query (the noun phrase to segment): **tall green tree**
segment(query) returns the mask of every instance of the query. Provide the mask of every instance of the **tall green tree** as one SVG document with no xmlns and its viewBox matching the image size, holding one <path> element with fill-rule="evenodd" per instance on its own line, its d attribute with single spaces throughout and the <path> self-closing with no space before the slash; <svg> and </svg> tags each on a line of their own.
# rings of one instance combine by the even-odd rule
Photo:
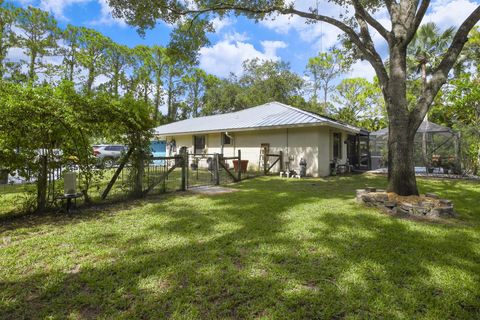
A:
<svg viewBox="0 0 480 320">
<path fill-rule="evenodd" d="M 168 48 L 156 45 L 151 47 L 152 56 L 152 63 L 154 82 L 155 91 L 154 102 L 154 120 L 157 122 L 159 119 L 159 110 L 160 106 L 163 101 L 164 89 L 163 87 L 164 83 L 164 78 L 170 57 Z"/>
<path fill-rule="evenodd" d="M 258 59 L 247 60 L 243 64 L 243 72 L 241 76 L 237 76 L 233 74 L 227 79 L 219 79 L 215 77 L 209 77 L 205 79 L 205 97 L 203 114 L 212 114 L 236 111 L 242 109 L 274 101 L 294 105 L 298 107 L 304 108 L 308 107 L 303 98 L 303 93 L 304 81 L 300 76 L 290 70 L 290 64 L 280 61 L 265 61 Z"/>
<path fill-rule="evenodd" d="M 85 92 L 91 93 L 95 79 L 100 75 L 105 73 L 105 59 L 107 47 L 111 40 L 106 37 L 102 34 L 95 30 L 83 27 L 81 27 L 79 39 L 80 49 L 77 56 L 80 65 L 86 69 L 87 73 L 87 78 L 84 85 Z"/>
<path fill-rule="evenodd" d="M 165 85 L 166 85 L 166 96 L 167 114 L 167 118 L 169 121 L 173 121 L 177 119 L 180 107 L 185 107 L 185 105 L 181 103 L 180 97 L 184 94 L 185 87 L 182 81 L 181 77 L 184 71 L 184 64 L 177 60 L 172 57 L 168 62 Z M 185 112 L 182 112 L 183 116 L 185 116 Z"/>
<path fill-rule="evenodd" d="M 119 92 L 121 85 L 124 81 L 126 77 L 126 70 L 129 65 L 131 65 L 134 58 L 133 55 L 133 51 L 128 47 L 124 45 L 121 45 L 110 40 L 107 45 L 105 53 L 105 73 L 109 79 L 108 85 L 110 93 L 117 97 L 119 96 Z"/>
<path fill-rule="evenodd" d="M 243 89 L 238 82 L 238 78 L 233 75 L 226 79 L 221 79 L 213 75 L 208 75 L 208 76 L 205 82 L 205 93 L 203 98 L 204 102 L 204 106 L 201 112 L 204 115 L 210 115 L 241 110 L 244 106 L 241 105 L 237 99 Z"/>
<path fill-rule="evenodd" d="M 63 71 L 65 79 L 72 82 L 74 81 L 75 70 L 79 65 L 78 56 L 80 48 L 80 42 L 81 28 L 68 24 L 66 29 L 61 32 L 62 45 L 59 47 L 58 52 L 63 58 L 62 64 L 64 69 Z"/>
<path fill-rule="evenodd" d="M 138 98 L 143 100 L 145 103 L 149 102 L 149 97 L 153 90 L 153 81 L 152 77 L 153 73 L 153 56 L 151 48 L 148 46 L 142 45 L 138 45 L 133 49 L 134 61 L 133 68 L 132 81 L 134 82 L 135 92 Z"/>
<path fill-rule="evenodd" d="M 422 89 L 427 83 L 427 78 L 440 61 L 441 57 L 445 50 L 449 46 L 454 34 L 455 29 L 453 27 L 441 32 L 438 26 L 434 23 L 430 23 L 423 24 L 418 30 L 408 48 L 407 55 L 408 60 L 407 64 L 411 70 L 410 75 L 412 81 L 408 86 L 413 94 L 411 102 L 415 103 L 416 97 L 420 94 Z M 427 151 L 427 133 L 423 131 L 422 138 L 422 152 L 424 164 L 428 166 L 429 162 Z M 420 74 L 421 86 L 415 83 L 416 74 Z M 426 113 L 423 121 L 428 121 L 428 113 Z"/>
<path fill-rule="evenodd" d="M 385 107 L 381 90 L 377 83 L 373 83 L 364 78 L 348 78 L 341 81 L 333 93 L 332 99 L 334 103 L 329 108 L 329 113 L 337 119 L 356 126 L 362 127 L 370 131 L 375 131 L 386 126 L 386 116 Z"/>
<path fill-rule="evenodd" d="M 451 27 L 442 32 L 441 32 L 439 27 L 433 22 L 430 22 L 423 25 L 417 30 L 416 34 L 409 45 L 407 53 L 411 76 L 420 73 L 423 84 L 426 84 L 427 80 L 427 76 L 431 74 L 434 69 L 440 62 L 443 54 L 450 44 L 454 36 L 455 28 Z"/>
<path fill-rule="evenodd" d="M 9 4 L 4 5 L 2 0 L 0 3 L 0 79 L 3 79 L 6 69 L 7 69 L 5 64 L 7 55 L 9 49 L 13 47 L 17 44 L 17 35 L 13 30 L 19 11 L 20 10 Z"/>
<path fill-rule="evenodd" d="M 306 68 L 306 72 L 312 79 L 312 96 L 311 101 L 314 106 L 320 106 L 320 112 L 324 112 L 328 107 L 328 97 L 331 90 L 335 88 L 333 84 L 334 80 L 338 78 L 342 74 L 346 73 L 350 69 L 351 61 L 339 50 L 335 48 L 331 48 L 326 52 L 321 52 L 316 56 L 309 59 Z M 319 98 L 321 90 L 323 92 L 322 101 L 323 102 L 319 103 Z"/>
<path fill-rule="evenodd" d="M 289 104 L 294 101 L 293 97 L 303 96 L 303 92 L 304 82 L 302 78 L 290 70 L 290 66 L 287 62 L 270 60 L 264 61 L 257 58 L 245 61 L 243 65 L 243 73 L 239 80 L 239 84 L 243 89 L 237 98 L 245 107 L 249 107 L 273 101 Z"/>
<path fill-rule="evenodd" d="M 190 107 L 189 116 L 193 117 L 197 117 L 201 111 L 203 104 L 203 97 L 205 89 L 205 83 L 207 79 L 207 73 L 203 70 L 199 68 L 193 68 L 188 74 L 184 76 L 182 80 L 186 86 L 187 90 L 187 103 Z"/>
<path fill-rule="evenodd" d="M 18 33 L 18 43 L 24 50 L 25 54 L 29 57 L 28 66 L 28 78 L 30 82 L 35 81 L 37 74 L 44 70 L 46 65 L 42 58 L 55 54 L 54 51 L 57 46 L 57 41 L 59 30 L 57 24 L 57 22 L 52 15 L 35 7 L 29 6 L 28 8 L 20 11 L 17 19 L 16 26 L 22 31 Z"/>
<path fill-rule="evenodd" d="M 177 22 L 188 17 L 193 20 L 202 14 L 214 12 L 221 17 L 230 12 L 244 15 L 252 19 L 261 20 L 274 14 L 293 15 L 305 19 L 306 23 L 327 23 L 340 29 L 362 59 L 368 61 L 376 72 L 384 97 L 389 120 L 388 189 L 401 195 L 414 195 L 418 193 L 415 175 L 414 154 L 414 141 L 415 133 L 432 104 L 441 87 L 447 82 L 449 73 L 455 65 L 467 40 L 469 32 L 480 21 L 480 6 L 476 7 L 457 29 L 452 41 L 437 67 L 432 71 L 430 79 L 424 84 L 416 103 L 413 107 L 408 104 L 407 93 L 408 69 L 407 64 L 407 50 L 430 6 L 430 0 L 373 1 L 347 0 L 331 0 L 332 5 L 336 5 L 341 14 L 335 17 L 311 6 L 308 10 L 301 9 L 298 3 L 279 0 L 259 0 L 253 1 L 235 0 L 226 2 L 222 0 L 197 0 L 186 2 L 179 0 L 145 0 L 140 3 L 135 0 L 109 0 L 115 16 L 125 18 L 128 23 L 135 25 L 142 29 L 155 26 L 158 19 L 170 22 Z M 385 42 L 388 48 L 389 65 L 386 65 L 373 40 L 372 32 L 376 32 Z M 377 10 L 387 10 L 391 28 L 387 27 L 373 16 Z"/>
</svg>

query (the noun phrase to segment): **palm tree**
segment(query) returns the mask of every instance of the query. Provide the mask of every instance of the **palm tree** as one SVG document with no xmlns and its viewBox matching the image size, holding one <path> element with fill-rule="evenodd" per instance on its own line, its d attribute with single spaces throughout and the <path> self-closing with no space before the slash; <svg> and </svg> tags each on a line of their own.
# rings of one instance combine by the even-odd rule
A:
<svg viewBox="0 0 480 320">
<path fill-rule="evenodd" d="M 456 28 L 451 27 L 447 29 L 442 33 L 439 28 L 435 23 L 431 22 L 423 25 L 417 30 L 417 32 L 408 49 L 409 60 L 410 68 L 417 73 L 421 73 L 421 77 L 424 84 L 426 84 L 428 74 L 437 66 L 446 50 L 451 42 Z"/>
<path fill-rule="evenodd" d="M 419 28 L 408 49 L 408 61 L 412 74 L 421 74 L 423 86 L 425 88 L 428 76 L 441 60 L 442 56 L 450 44 L 454 35 L 455 28 L 451 27 L 447 29 L 442 33 L 439 28 L 435 23 L 431 22 L 423 25 Z M 428 114 L 426 114 L 424 119 L 426 126 L 422 134 L 422 154 L 426 168 L 427 173 L 428 171 L 429 161 L 427 153 L 427 141 L 428 119 Z"/>
</svg>

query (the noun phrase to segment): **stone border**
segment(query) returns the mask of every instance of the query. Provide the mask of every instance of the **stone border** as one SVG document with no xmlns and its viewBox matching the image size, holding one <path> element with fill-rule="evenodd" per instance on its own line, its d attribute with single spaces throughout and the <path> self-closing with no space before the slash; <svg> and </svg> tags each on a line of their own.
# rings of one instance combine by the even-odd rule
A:
<svg viewBox="0 0 480 320">
<path fill-rule="evenodd" d="M 369 188 L 364 189 L 356 189 L 356 201 L 367 206 L 381 208 L 389 213 L 412 216 L 428 217 L 437 218 L 454 217 L 456 216 L 452 202 L 450 200 L 440 199 L 438 195 L 431 193 L 424 194 L 425 201 L 420 202 L 417 204 L 413 204 L 405 202 L 400 202 L 390 201 L 387 193 L 384 189 Z"/>
</svg>

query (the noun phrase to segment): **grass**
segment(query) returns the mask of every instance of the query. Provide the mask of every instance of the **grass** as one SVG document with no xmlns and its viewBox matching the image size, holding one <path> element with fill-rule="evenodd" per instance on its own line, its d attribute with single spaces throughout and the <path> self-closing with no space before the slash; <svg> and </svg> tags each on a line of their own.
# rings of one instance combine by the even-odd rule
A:
<svg viewBox="0 0 480 320">
<path fill-rule="evenodd" d="M 421 191 L 435 192 L 454 201 L 460 218 L 447 223 L 432 223 L 395 218 L 356 204 L 353 199 L 355 188 L 370 186 L 383 187 L 386 182 L 383 177 L 361 176 L 346 176 L 327 179 L 288 180 L 270 177 L 248 180 L 233 186 L 238 192 L 213 196 L 206 196 L 183 193 L 155 197 L 106 208 L 92 208 L 70 216 L 56 215 L 16 219 L 0 227 L 0 319 L 40 318 L 63 319 L 113 318 L 124 319 L 140 318 L 207 319 L 223 318 L 296 319 L 480 319 L 480 184 L 476 182 L 421 180 Z"/>
</svg>

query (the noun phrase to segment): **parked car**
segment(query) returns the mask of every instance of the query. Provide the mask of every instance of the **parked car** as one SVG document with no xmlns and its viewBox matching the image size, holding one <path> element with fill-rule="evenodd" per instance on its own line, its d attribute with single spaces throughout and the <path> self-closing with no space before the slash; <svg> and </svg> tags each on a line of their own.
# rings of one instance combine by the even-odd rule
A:
<svg viewBox="0 0 480 320">
<path fill-rule="evenodd" d="M 123 145 L 93 145 L 93 153 L 95 157 L 99 160 L 99 164 L 103 165 L 105 167 L 110 168 L 114 166 L 127 150 L 127 146 Z"/>
</svg>

